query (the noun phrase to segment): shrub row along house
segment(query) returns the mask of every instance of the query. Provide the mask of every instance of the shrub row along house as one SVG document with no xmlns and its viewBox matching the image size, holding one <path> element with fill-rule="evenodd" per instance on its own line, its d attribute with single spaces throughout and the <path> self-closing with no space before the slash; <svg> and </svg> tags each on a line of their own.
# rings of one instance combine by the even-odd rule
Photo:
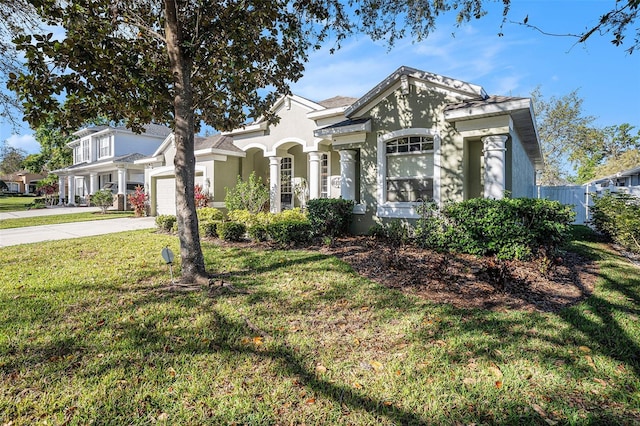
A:
<svg viewBox="0 0 640 426">
<path fill-rule="evenodd" d="M 275 212 L 301 205 L 305 199 L 339 197 L 355 201 L 354 232 L 365 232 L 374 222 L 388 218 L 417 218 L 416 202 L 433 199 L 436 203 L 480 197 L 501 198 L 506 190 L 516 197 L 535 197 L 535 172 L 543 166 L 531 99 L 488 95 L 482 87 L 447 77 L 406 67 L 401 67 L 359 99 L 338 96 L 317 103 L 295 95 L 284 96 L 271 108 L 281 120 L 275 126 L 260 118 L 240 129 L 206 138 L 196 138 L 196 182 L 212 195 L 213 207 L 224 207 L 225 188 L 234 186 L 238 175 L 246 180 L 253 171 L 269 185 L 271 196 L 270 209 Z M 85 133 L 78 134 L 81 139 L 72 143 L 77 152 L 74 166 L 56 172 L 87 192 L 117 177 L 118 193 L 123 194 L 123 186 L 129 180 L 142 179 L 150 197 L 152 215 L 175 213 L 175 181 L 173 163 L 175 148 L 172 135 L 167 135 L 145 158 L 119 157 L 118 151 L 108 151 L 113 155 L 102 162 L 103 143 L 98 141 L 98 132 L 88 137 L 96 139 L 97 157 L 84 144 Z M 78 184 L 81 173 L 89 173 L 89 190 L 85 183 Z M 79 159 L 99 161 L 79 164 Z M 136 142 L 131 145 L 142 154 Z"/>
</svg>

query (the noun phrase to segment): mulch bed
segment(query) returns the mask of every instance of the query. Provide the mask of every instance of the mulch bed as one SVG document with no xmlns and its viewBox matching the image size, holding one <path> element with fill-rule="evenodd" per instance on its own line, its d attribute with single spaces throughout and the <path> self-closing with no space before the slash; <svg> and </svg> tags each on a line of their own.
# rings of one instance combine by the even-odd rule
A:
<svg viewBox="0 0 640 426">
<path fill-rule="evenodd" d="M 323 253 L 334 255 L 352 266 L 356 272 L 382 285 L 438 303 L 443 303 L 464 309 L 476 308 L 496 311 L 515 310 L 554 312 L 577 303 L 591 294 L 598 276 L 598 269 L 595 263 L 575 253 L 568 252 L 553 261 L 535 260 L 529 262 L 515 261 L 499 261 L 495 259 L 462 254 L 440 253 L 411 246 L 394 247 L 378 239 L 362 236 L 353 236 L 334 240 L 331 246 L 312 247 Z M 258 249 L 270 249 L 269 244 L 252 242 L 232 243 L 211 239 L 215 244 L 228 247 L 250 247 Z"/>
<path fill-rule="evenodd" d="M 485 258 L 462 254 L 439 253 L 410 246 L 394 247 L 369 237 L 351 237 L 335 241 L 334 245 L 322 250 L 340 258 L 351 265 L 357 272 L 387 287 L 418 296 L 434 302 L 450 304 L 458 308 L 476 308 L 500 311 L 505 310 L 516 310 L 554 312 L 583 300 L 592 293 L 599 269 L 595 263 L 575 253 L 568 252 L 553 261 L 536 260 L 528 262 L 516 261 L 498 261 L 492 258 Z"/>
</svg>

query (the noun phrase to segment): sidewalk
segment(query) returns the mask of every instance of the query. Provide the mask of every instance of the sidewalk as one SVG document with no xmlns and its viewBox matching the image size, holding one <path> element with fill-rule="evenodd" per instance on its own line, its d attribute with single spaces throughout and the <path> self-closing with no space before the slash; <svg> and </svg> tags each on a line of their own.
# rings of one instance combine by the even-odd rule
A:
<svg viewBox="0 0 640 426">
<path fill-rule="evenodd" d="M 74 238 L 120 232 L 155 228 L 155 217 L 146 217 L 144 218 L 122 218 L 61 224 L 16 228 L 0 230 L 0 247 L 4 247 L 22 244 Z M 74 208 L 61 208 L 43 209 L 40 211 L 59 210 L 58 212 L 49 214 L 66 214 L 59 211 L 64 210 L 74 210 L 65 213 L 89 211 L 90 208 L 78 207 Z M 12 212 L 15 213 L 29 213 L 27 212 Z"/>
<path fill-rule="evenodd" d="M 101 211 L 99 207 L 74 207 L 54 206 L 41 209 L 35 209 L 22 211 L 4 212 L 0 212 L 0 220 L 6 219 L 23 218 L 42 216 L 56 215 L 91 212 Z"/>
</svg>

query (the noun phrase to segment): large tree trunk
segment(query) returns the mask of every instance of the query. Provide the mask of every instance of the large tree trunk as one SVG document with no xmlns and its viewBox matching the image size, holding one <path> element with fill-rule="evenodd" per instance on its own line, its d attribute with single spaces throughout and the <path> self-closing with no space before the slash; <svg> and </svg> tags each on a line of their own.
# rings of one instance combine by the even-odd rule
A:
<svg viewBox="0 0 640 426">
<path fill-rule="evenodd" d="M 182 283 L 197 283 L 204 284 L 208 282 L 200 242 L 194 195 L 195 173 L 194 137 L 195 122 L 193 107 L 193 97 L 191 83 L 191 59 L 186 56 L 182 46 L 182 38 L 175 0 L 164 0 L 166 21 L 165 26 L 167 47 L 171 68 L 174 78 L 174 91 L 175 127 L 174 131 L 176 151 L 174 161 L 176 181 L 176 211 L 182 270 Z"/>
</svg>

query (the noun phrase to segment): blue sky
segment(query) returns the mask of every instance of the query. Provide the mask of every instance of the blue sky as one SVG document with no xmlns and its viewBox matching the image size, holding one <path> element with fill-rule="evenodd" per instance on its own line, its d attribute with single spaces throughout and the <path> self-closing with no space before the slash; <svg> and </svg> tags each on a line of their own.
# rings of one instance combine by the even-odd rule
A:
<svg viewBox="0 0 640 426">
<path fill-rule="evenodd" d="M 623 47 L 616 47 L 610 43 L 611 36 L 595 33 L 585 44 L 575 45 L 576 38 L 546 36 L 532 29 L 507 22 L 501 30 L 502 10 L 499 3 L 487 3 L 489 15 L 456 28 L 453 15 L 444 17 L 438 21 L 438 28 L 424 42 L 414 43 L 410 40 L 401 40 L 390 50 L 382 43 L 373 43 L 364 34 L 351 38 L 334 54 L 329 54 L 329 47 L 311 53 L 304 77 L 292 85 L 292 92 L 316 102 L 337 95 L 360 97 L 400 66 L 404 65 L 462 80 L 482 86 L 490 94 L 526 97 L 539 85 L 545 98 L 562 96 L 578 88 L 585 114 L 597 117 L 595 124 L 601 126 L 629 123 L 640 129 L 640 50 L 629 56 Z M 521 21 L 528 15 L 529 24 L 536 25 L 546 32 L 559 34 L 580 33 L 596 24 L 601 16 L 613 6 L 614 0 L 513 0 L 508 20 Z M 26 126 L 13 135 L 8 123 L 1 123 L 0 138 L 30 153 L 37 152 L 39 147 L 33 138 L 31 130 Z M 500 30 L 505 36 L 498 37 Z"/>
</svg>

